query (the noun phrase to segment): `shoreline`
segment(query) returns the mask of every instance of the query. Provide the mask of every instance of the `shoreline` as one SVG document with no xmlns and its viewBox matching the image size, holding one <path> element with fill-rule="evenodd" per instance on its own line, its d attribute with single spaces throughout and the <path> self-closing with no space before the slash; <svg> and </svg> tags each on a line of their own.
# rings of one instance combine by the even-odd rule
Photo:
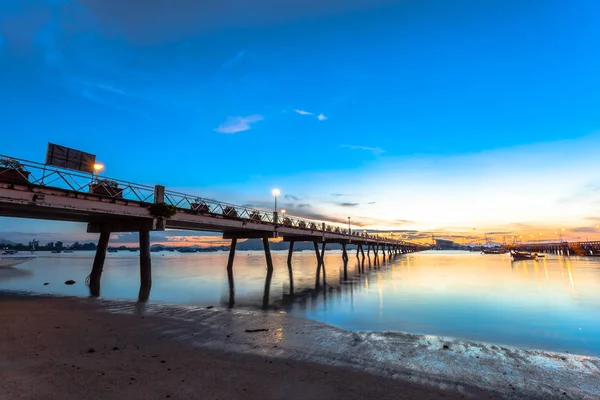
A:
<svg viewBox="0 0 600 400">
<path fill-rule="evenodd" d="M 256 399 L 353 399 L 372 398 L 395 399 L 459 399 L 465 397 L 461 393 L 375 376 L 359 370 L 284 358 L 245 354 L 193 345 L 176 339 L 170 321 L 160 316 L 128 315 L 110 312 L 103 304 L 69 298 L 54 298 L 30 296 L 8 296 L 3 293 L 0 297 L 0 318 L 3 322 L 2 340 L 0 344 L 0 398 L 21 399 L 104 399 L 108 398 L 149 399 Z M 261 333 L 243 333 L 251 336 Z M 178 321 L 177 326 L 185 325 Z"/>
<path fill-rule="evenodd" d="M 530 350 L 462 341 L 430 336 L 379 332 L 350 332 L 320 323 L 289 316 L 284 313 L 263 313 L 246 310 L 233 310 L 164 304 L 151 304 L 63 297 L 41 296 L 0 292 L 0 315 L 14 337 L 26 320 L 30 324 L 49 324 L 47 313 L 65 322 L 66 315 L 93 340 L 99 341 L 103 332 L 90 333 L 87 319 L 99 320 L 128 342 L 144 340 L 154 346 L 158 344 L 182 353 L 207 352 L 242 359 L 242 364 L 258 357 L 257 371 L 249 372 L 259 379 L 264 376 L 260 364 L 283 363 L 301 363 L 307 370 L 328 368 L 328 379 L 311 382 L 325 392 L 337 381 L 332 376 L 338 374 L 342 382 L 349 383 L 347 374 L 356 373 L 371 386 L 390 385 L 412 394 L 405 398 L 438 398 L 443 394 L 448 398 L 578 398 L 585 399 L 600 396 L 600 360 L 590 357 Z M 38 357 L 26 352 L 21 357 L 30 362 Z M 376 394 L 357 394 L 363 389 L 355 388 L 358 399 Z M 2 341 L 9 347 L 15 345 L 15 338 Z M 18 364 L 25 362 L 15 355 L 12 360 Z M 28 314 L 41 318 L 40 322 L 32 321 Z M 37 341 L 44 342 L 52 339 L 36 337 Z M 9 371 L 20 369 L 9 365 Z M 226 375 L 233 371 L 222 371 Z M 119 329 L 114 327 L 118 320 Z"/>
</svg>

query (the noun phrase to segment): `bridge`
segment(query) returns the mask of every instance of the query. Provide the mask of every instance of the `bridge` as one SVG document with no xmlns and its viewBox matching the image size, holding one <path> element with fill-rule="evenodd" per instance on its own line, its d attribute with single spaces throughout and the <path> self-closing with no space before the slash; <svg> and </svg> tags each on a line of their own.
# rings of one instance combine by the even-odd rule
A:
<svg viewBox="0 0 600 400">
<path fill-rule="evenodd" d="M 287 261 L 291 278 L 294 242 L 313 242 L 317 263 L 317 285 L 319 285 L 321 272 L 325 278 L 324 258 L 327 244 L 334 243 L 342 245 L 342 257 L 346 266 L 348 258 L 347 245 L 354 245 L 364 264 L 366 246 L 368 258 L 372 251 L 377 262 L 381 250 L 384 263 L 386 257 L 423 250 L 427 247 L 405 241 L 354 230 L 325 222 L 305 219 L 270 211 L 241 206 L 168 190 L 162 185 L 151 186 L 103 177 L 21 159 L 0 155 L 0 216 L 15 217 L 87 223 L 87 232 L 100 234 L 97 248 L 89 279 L 90 293 L 98 297 L 102 272 L 111 233 L 126 232 L 139 232 L 141 294 L 151 288 L 150 232 L 168 229 L 221 232 L 223 239 L 231 240 L 227 269 L 229 279 L 233 283 L 233 267 L 237 241 L 241 239 L 262 238 L 268 272 L 274 269 L 269 246 L 269 238 L 279 238 L 290 243 Z M 343 275 L 347 277 L 346 267 Z"/>
<path fill-rule="evenodd" d="M 579 241 L 575 242 L 561 241 L 555 242 L 549 241 L 547 242 L 531 243 L 517 244 L 513 246 L 518 250 L 523 251 L 546 253 L 565 255 L 594 256 L 600 256 L 600 241 Z"/>
</svg>

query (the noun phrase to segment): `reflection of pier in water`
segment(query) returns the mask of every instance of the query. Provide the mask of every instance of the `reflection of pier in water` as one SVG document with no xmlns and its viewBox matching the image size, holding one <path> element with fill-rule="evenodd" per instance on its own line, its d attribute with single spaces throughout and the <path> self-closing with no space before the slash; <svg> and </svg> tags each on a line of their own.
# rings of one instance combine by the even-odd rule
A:
<svg viewBox="0 0 600 400">
<path fill-rule="evenodd" d="M 304 307 L 310 300 L 321 299 L 326 304 L 328 297 L 338 297 L 347 291 L 351 296 L 358 283 L 368 285 L 368 275 L 373 271 L 381 272 L 381 268 L 391 264 L 404 253 L 384 250 L 382 254 L 373 249 L 374 254 L 372 258 L 369 250 L 366 255 L 358 245 L 355 262 L 351 262 L 346 248 L 342 248 L 342 259 L 343 263 L 338 282 L 332 283 L 327 281 L 327 271 L 323 254 L 325 246 L 320 249 L 315 245 L 315 251 L 317 258 L 315 273 L 316 279 L 305 277 L 294 279 L 292 260 L 293 246 L 289 252 L 287 260 L 288 278 L 287 287 L 284 287 L 280 297 L 276 299 L 271 299 L 271 286 L 273 273 L 272 262 L 266 270 L 264 288 L 262 293 L 254 296 L 244 296 L 243 304 L 235 300 L 235 279 L 231 269 L 228 269 L 228 290 L 221 300 L 222 305 L 229 308 L 238 307 L 256 308 L 260 303 L 260 308 L 264 309 L 275 308 L 289 309 L 294 303 Z"/>
</svg>

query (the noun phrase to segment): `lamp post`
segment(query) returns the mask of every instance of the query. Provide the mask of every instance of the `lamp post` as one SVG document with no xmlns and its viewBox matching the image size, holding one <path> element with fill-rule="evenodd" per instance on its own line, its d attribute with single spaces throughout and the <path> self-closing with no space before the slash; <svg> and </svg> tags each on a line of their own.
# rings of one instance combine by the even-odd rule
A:
<svg viewBox="0 0 600 400">
<path fill-rule="evenodd" d="M 276 225 L 278 223 L 277 210 L 277 198 L 280 194 L 281 193 L 279 189 L 276 188 L 272 190 L 272 194 L 274 197 L 274 203 L 273 220 Z"/>
<path fill-rule="evenodd" d="M 98 163 L 94 163 L 93 167 L 93 171 L 92 176 L 94 180 L 94 176 L 97 179 L 98 176 L 100 171 L 104 168 L 104 165 Z"/>
<path fill-rule="evenodd" d="M 348 217 L 348 234 L 350 237 L 351 233 L 351 217 Z"/>
</svg>

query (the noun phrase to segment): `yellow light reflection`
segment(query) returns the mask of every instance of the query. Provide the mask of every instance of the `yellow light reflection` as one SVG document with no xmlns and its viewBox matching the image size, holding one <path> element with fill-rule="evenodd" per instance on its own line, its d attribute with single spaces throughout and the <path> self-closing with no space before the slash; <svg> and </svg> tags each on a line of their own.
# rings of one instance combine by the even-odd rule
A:
<svg viewBox="0 0 600 400">
<path fill-rule="evenodd" d="M 572 288 L 573 294 L 575 297 L 576 295 L 576 291 L 573 274 L 572 271 L 571 262 L 568 258 L 565 262 L 568 273 L 570 283 Z"/>
<path fill-rule="evenodd" d="M 383 288 L 382 281 L 381 272 L 378 272 L 377 275 L 377 284 L 380 302 L 379 308 L 382 309 L 383 309 Z"/>
</svg>

